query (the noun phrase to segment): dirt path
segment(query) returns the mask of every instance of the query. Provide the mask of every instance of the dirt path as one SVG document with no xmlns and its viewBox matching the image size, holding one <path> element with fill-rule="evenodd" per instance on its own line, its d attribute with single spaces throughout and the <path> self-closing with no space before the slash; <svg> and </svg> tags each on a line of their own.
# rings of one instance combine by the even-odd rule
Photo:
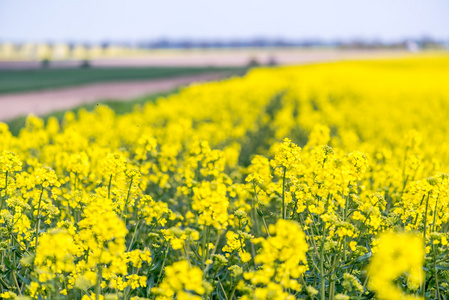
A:
<svg viewBox="0 0 449 300">
<path fill-rule="evenodd" d="M 85 103 L 90 103 L 105 99 L 112 100 L 125 100 L 132 99 L 149 94 L 169 91 L 181 86 L 196 82 L 216 80 L 226 76 L 230 73 L 224 72 L 212 73 L 171 78 L 140 81 L 112 82 L 91 84 L 74 87 L 21 93 L 7 94 L 0 95 L 0 121 L 5 121 L 20 116 L 29 114 L 42 115 L 49 113 L 53 111 L 69 109 Z"/>
<path fill-rule="evenodd" d="M 179 86 L 185 85 L 193 82 L 213 80 L 225 77 L 227 73 L 215 73 L 211 74 L 192 75 L 175 78 L 141 81 L 135 81 L 99 83 L 80 86 L 42 91 L 0 95 L 0 122 L 31 113 L 38 115 L 46 114 L 56 110 L 63 110 L 75 107 L 84 103 L 90 103 L 106 99 L 127 100 L 148 94 L 169 91 Z M 306 50 L 289 49 L 247 50 L 238 50 L 210 51 L 167 51 L 157 52 L 150 56 L 145 57 L 105 59 L 92 61 L 92 65 L 97 66 L 231 66 L 245 66 L 249 60 L 254 59 L 260 63 L 265 64 L 274 59 L 280 65 L 297 64 L 295 65 L 332 61 L 355 59 L 364 59 L 396 57 L 407 55 L 404 51 L 392 51 L 386 50 L 374 51 L 318 49 Z M 0 68 L 31 68 L 40 66 L 39 62 L 28 61 L 30 62 L 0 62 Z"/>
</svg>

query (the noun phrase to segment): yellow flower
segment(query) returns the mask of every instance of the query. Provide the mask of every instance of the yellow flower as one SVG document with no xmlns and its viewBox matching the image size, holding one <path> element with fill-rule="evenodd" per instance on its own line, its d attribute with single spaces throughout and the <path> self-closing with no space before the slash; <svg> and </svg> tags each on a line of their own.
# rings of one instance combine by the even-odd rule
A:
<svg viewBox="0 0 449 300">
<path fill-rule="evenodd" d="M 355 251 L 356 250 L 357 242 L 353 241 L 352 240 L 349 244 L 350 247 L 352 251 Z"/>
<path fill-rule="evenodd" d="M 197 267 L 190 267 L 188 261 L 179 261 L 165 268 L 165 276 L 160 285 L 151 290 L 158 295 L 155 299 L 160 300 L 175 297 L 179 299 L 187 297 L 195 299 L 201 299 L 201 295 L 205 294 L 205 289 L 202 283 L 202 271 Z"/>
<path fill-rule="evenodd" d="M 227 225 L 228 219 L 228 214 L 227 210 L 229 205 L 229 200 L 227 197 L 227 192 L 226 185 L 222 183 L 216 182 L 202 181 L 199 186 L 193 188 L 193 199 L 192 208 L 199 213 L 198 224 L 211 225 L 218 229 L 220 229 Z"/>
<path fill-rule="evenodd" d="M 380 299 L 405 299 L 410 300 L 415 299 L 423 299 L 419 297 L 411 295 L 405 295 L 402 291 L 394 282 L 401 276 L 407 273 L 407 279 L 411 284 L 420 285 L 423 279 L 424 245 L 422 237 L 404 233 L 385 233 L 379 237 L 377 251 L 373 256 L 368 268 L 368 274 L 370 279 L 369 286 L 376 292 L 376 296 Z"/>
<path fill-rule="evenodd" d="M 9 299 L 17 297 L 15 296 L 17 295 L 11 292 L 3 292 L 5 293 L 1 293 L 0 296 L 1 297 L 4 299 Z"/>
<path fill-rule="evenodd" d="M 22 169 L 22 163 L 18 155 L 12 152 L 7 151 L 3 151 L 3 152 L 0 156 L 0 171 L 4 172 L 8 172 L 19 171 Z"/>
<path fill-rule="evenodd" d="M 301 148 L 295 144 L 291 142 L 288 138 L 285 138 L 282 144 L 280 144 L 274 158 L 270 163 L 273 168 L 282 167 L 286 169 L 299 169 L 301 160 L 300 157 Z M 283 173 L 280 169 L 279 174 Z"/>
<path fill-rule="evenodd" d="M 246 252 L 242 252 L 241 254 L 240 252 L 240 257 L 243 263 L 245 263 L 251 260 L 251 258 L 252 258 L 250 253 Z"/>
<path fill-rule="evenodd" d="M 74 256 L 78 252 L 78 247 L 76 246 L 72 236 L 65 230 L 61 230 L 55 229 L 44 234 L 40 237 L 34 260 L 34 264 L 36 265 L 40 281 L 45 282 L 51 280 L 56 276 L 75 271 Z"/>
<path fill-rule="evenodd" d="M 269 291 L 271 282 L 278 284 L 281 288 L 288 289 L 299 290 L 301 286 L 296 280 L 307 270 L 307 265 L 306 254 L 308 246 L 305 240 L 305 235 L 301 230 L 299 225 L 295 222 L 279 219 L 275 225 L 271 225 L 269 229 L 271 236 L 260 242 L 262 249 L 255 257 L 254 262 L 261 265 L 258 269 L 244 274 L 245 279 L 250 280 L 253 285 L 266 285 Z M 262 293 L 268 292 L 260 290 L 259 292 Z M 273 286 L 276 291 L 278 287 Z"/>
</svg>

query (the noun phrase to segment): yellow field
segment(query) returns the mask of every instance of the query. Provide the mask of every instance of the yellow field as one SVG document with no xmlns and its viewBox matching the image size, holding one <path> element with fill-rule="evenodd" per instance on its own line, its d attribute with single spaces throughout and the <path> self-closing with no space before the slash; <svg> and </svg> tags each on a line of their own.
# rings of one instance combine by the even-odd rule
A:
<svg viewBox="0 0 449 300">
<path fill-rule="evenodd" d="M 6 125 L 0 123 L 1 255 L 0 285 L 3 299 L 24 296 L 46 299 L 254 299 L 446 299 L 449 277 L 448 242 L 449 176 L 441 172 L 448 172 L 449 154 L 449 55 L 440 55 L 388 60 L 357 61 L 294 67 L 255 69 L 245 77 L 191 86 L 176 94 L 136 108 L 133 113 L 119 116 L 107 107 L 100 106 L 93 112 L 82 111 L 77 117 L 68 112 L 60 125 L 54 118 L 47 123 L 31 116 L 18 137 L 11 136 Z"/>
</svg>

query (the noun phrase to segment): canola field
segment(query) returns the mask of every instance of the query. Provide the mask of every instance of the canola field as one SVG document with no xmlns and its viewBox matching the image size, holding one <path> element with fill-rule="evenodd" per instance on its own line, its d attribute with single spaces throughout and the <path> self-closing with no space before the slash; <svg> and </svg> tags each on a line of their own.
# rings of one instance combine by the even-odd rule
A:
<svg viewBox="0 0 449 300">
<path fill-rule="evenodd" d="M 449 55 L 411 57 L 401 59 L 343 62 L 294 67 L 254 69 L 244 77 L 190 86 L 173 95 L 146 104 L 125 115 L 117 115 L 104 105 L 91 112 L 67 113 L 62 121 L 51 119 L 45 124 L 41 119 L 31 116 L 17 138 L 10 133 L 6 124 L 0 123 L 0 292 L 3 299 L 150 299 L 154 300 L 313 299 L 446 299 L 449 292 L 448 224 L 449 220 L 449 114 Z"/>
</svg>

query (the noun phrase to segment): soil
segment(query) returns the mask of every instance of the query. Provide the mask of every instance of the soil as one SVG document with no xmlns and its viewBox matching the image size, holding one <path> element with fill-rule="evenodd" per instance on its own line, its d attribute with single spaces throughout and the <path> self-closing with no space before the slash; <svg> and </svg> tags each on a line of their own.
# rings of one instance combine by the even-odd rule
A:
<svg viewBox="0 0 449 300">
<path fill-rule="evenodd" d="M 40 115 L 44 115 L 53 111 L 69 109 L 85 103 L 94 103 L 101 100 L 130 100 L 145 95 L 170 91 L 176 88 L 197 82 L 216 80 L 224 77 L 229 74 L 220 72 L 196 75 L 141 81 L 112 82 L 91 84 L 73 87 L 30 92 L 6 94 L 0 95 L 0 120 L 5 121 L 20 116 L 31 114 Z"/>
</svg>

